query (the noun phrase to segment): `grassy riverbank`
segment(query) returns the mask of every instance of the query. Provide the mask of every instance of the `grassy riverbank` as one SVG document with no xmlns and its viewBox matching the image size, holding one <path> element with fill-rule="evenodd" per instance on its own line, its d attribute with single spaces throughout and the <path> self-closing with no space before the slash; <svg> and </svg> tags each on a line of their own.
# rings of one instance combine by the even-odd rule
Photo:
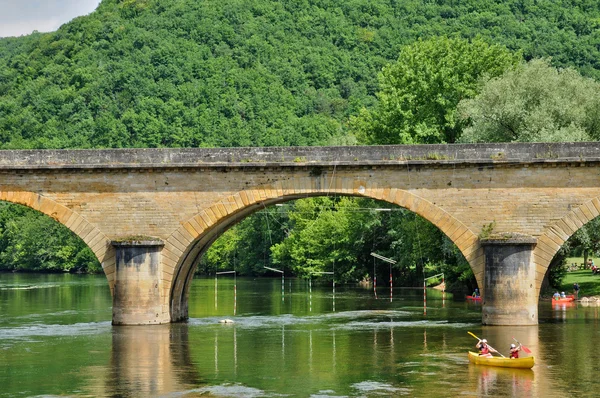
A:
<svg viewBox="0 0 600 398">
<path fill-rule="evenodd" d="M 572 294 L 574 282 L 580 284 L 580 297 L 599 296 L 600 294 L 600 275 L 593 275 L 590 269 L 583 270 L 571 271 L 567 273 L 561 285 L 561 290 Z"/>
</svg>

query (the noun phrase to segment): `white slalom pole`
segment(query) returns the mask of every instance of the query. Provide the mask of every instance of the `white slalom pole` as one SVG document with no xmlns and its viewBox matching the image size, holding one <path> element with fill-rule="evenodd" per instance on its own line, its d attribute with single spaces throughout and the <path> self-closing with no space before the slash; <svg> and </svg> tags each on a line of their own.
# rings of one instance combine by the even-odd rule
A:
<svg viewBox="0 0 600 398">
<path fill-rule="evenodd" d="M 424 307 L 424 314 L 426 317 L 427 312 L 426 308 L 426 283 L 424 279 L 423 285 L 423 289 Z"/>
<path fill-rule="evenodd" d="M 389 276 L 390 290 L 390 302 L 394 301 L 393 300 L 393 285 L 392 272 L 391 263 L 390 265 L 390 272 Z"/>
</svg>

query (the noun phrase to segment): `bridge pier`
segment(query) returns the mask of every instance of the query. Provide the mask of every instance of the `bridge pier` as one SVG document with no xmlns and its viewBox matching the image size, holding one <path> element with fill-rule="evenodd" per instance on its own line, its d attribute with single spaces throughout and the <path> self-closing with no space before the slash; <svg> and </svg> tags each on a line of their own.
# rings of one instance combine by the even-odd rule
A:
<svg viewBox="0 0 600 398">
<path fill-rule="evenodd" d="M 116 275 L 113 298 L 113 325 L 144 325 L 170 323 L 168 308 L 163 302 L 160 273 L 161 265 L 161 253 L 164 243 L 160 240 L 128 240 L 110 242 L 116 250 Z"/>
<path fill-rule="evenodd" d="M 538 301 L 535 276 L 535 267 L 531 260 L 533 249 L 536 243 L 536 239 L 528 235 L 514 234 L 506 234 L 505 236 L 482 239 L 481 243 L 484 249 L 485 260 L 484 279 L 484 294 L 482 306 L 482 324 L 487 325 L 538 325 Z"/>
</svg>

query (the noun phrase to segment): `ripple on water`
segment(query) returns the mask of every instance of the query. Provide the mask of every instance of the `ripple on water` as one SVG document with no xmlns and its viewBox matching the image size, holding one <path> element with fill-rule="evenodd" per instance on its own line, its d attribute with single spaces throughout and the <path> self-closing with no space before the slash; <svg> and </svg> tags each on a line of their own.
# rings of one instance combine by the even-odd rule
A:
<svg viewBox="0 0 600 398">
<path fill-rule="evenodd" d="M 326 323 L 328 321 L 342 322 L 348 320 L 362 319 L 366 318 L 370 319 L 373 324 L 379 324 L 382 322 L 389 322 L 389 317 L 407 317 L 412 315 L 410 312 L 389 310 L 384 311 L 380 310 L 376 310 L 370 311 L 364 310 L 362 311 L 351 311 L 322 314 L 311 316 L 296 316 L 291 314 L 287 314 L 276 316 L 256 316 L 224 317 L 190 318 L 188 324 L 196 326 L 219 325 L 226 327 L 234 325 L 241 328 L 256 328 L 274 326 L 284 326 L 306 324 Z M 233 323 L 221 323 L 225 319 L 232 319 Z M 373 319 L 379 319 L 382 321 L 373 321 Z M 367 322 L 362 323 L 367 324 Z"/>
<path fill-rule="evenodd" d="M 0 290 L 30 290 L 39 289 L 52 288 L 58 287 L 62 286 L 58 284 L 54 284 L 32 285 L 13 285 L 7 284 L 9 285 L 0 285 Z"/>
<path fill-rule="evenodd" d="M 262 390 L 238 384 L 225 384 L 210 386 L 184 391 L 176 394 L 169 394 L 170 397 L 181 396 L 185 396 L 189 394 L 211 394 L 220 397 L 238 397 L 243 398 L 266 397 L 283 397 L 288 395 L 272 393 L 268 393 Z"/>
<path fill-rule="evenodd" d="M 407 395 L 411 394 L 412 390 L 408 388 L 395 387 L 390 384 L 373 381 L 364 381 L 351 385 L 354 389 L 363 394 L 387 396 L 393 395 L 394 396 L 403 395 Z"/>
<path fill-rule="evenodd" d="M 447 321 L 428 321 L 430 320 L 400 321 L 388 320 L 383 322 L 366 321 L 352 321 L 340 327 L 344 329 L 355 330 L 366 329 L 371 330 L 375 328 L 391 328 L 402 327 L 406 328 L 413 327 L 421 327 L 434 328 L 438 327 L 445 328 L 453 328 L 460 329 L 475 325 L 474 324 L 458 323 L 451 323 Z"/>
<path fill-rule="evenodd" d="M 199 318 L 190 318 L 187 323 L 194 326 L 200 326 L 215 325 L 223 327 L 228 327 L 233 326 L 241 328 L 254 328 L 267 327 L 276 325 L 283 326 L 298 324 L 305 324 L 311 321 L 305 317 L 297 317 L 287 314 L 289 315 L 273 316 L 262 316 L 240 317 L 221 317 Z M 234 321 L 230 323 L 221 323 L 225 318 Z"/>
<path fill-rule="evenodd" d="M 111 321 L 104 322 L 79 323 L 67 325 L 50 325 L 40 324 L 9 328 L 0 328 L 0 334 L 3 339 L 24 340 L 31 341 L 34 337 L 75 336 L 99 334 L 109 332 L 111 327 Z"/>
</svg>

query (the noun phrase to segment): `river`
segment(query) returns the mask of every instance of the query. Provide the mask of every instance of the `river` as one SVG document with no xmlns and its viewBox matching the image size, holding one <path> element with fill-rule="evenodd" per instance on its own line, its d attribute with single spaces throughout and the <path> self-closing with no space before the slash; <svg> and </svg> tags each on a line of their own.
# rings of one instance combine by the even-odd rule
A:
<svg viewBox="0 0 600 398">
<path fill-rule="evenodd" d="M 111 299 L 105 276 L 8 274 L 0 274 L 0 397 L 199 397 L 482 397 L 591 397 L 600 395 L 600 347 L 594 340 L 599 338 L 600 307 L 576 304 L 553 307 L 550 302 L 540 302 L 540 325 L 532 327 L 484 327 L 480 324 L 481 308 L 479 304 L 445 298 L 436 290 L 428 290 L 426 315 L 423 306 L 423 291 L 419 289 L 395 288 L 391 297 L 388 288 L 378 288 L 377 298 L 368 287 L 350 286 L 313 285 L 304 280 L 286 279 L 282 287 L 281 279 L 252 279 L 224 276 L 195 279 L 190 290 L 189 322 L 170 325 L 128 327 L 111 325 Z M 536 364 L 532 370 L 512 370 L 468 364 L 467 353 L 477 341 L 469 332 L 487 340 L 505 355 L 514 336 L 534 353 Z M 234 323 L 220 323 L 228 318 Z"/>
</svg>

